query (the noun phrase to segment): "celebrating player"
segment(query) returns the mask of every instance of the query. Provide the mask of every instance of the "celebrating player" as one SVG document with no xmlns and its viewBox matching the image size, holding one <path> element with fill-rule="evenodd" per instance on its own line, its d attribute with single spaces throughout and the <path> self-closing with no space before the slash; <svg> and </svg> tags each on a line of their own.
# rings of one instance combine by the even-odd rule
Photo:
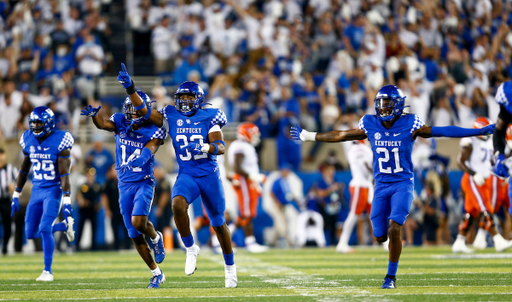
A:
<svg viewBox="0 0 512 302">
<path fill-rule="evenodd" d="M 349 190 L 351 195 L 350 206 L 350 212 L 344 223 L 342 233 L 336 249 L 337 252 L 344 253 L 350 253 L 354 251 L 348 244 L 349 240 L 358 217 L 366 211 L 369 213 L 371 208 L 371 201 L 373 197 L 373 186 L 372 161 L 373 156 L 372 151 L 364 142 L 364 140 L 357 140 L 348 148 L 347 157 L 347 161 L 349 162 L 352 178 L 349 184 Z"/>
<path fill-rule="evenodd" d="M 297 125 L 291 128 L 291 134 L 294 139 L 305 141 L 339 142 L 344 141 L 369 139 L 373 153 L 373 172 L 375 180 L 375 191 L 371 211 L 371 219 L 373 227 L 373 234 L 379 243 L 385 242 L 389 238 L 389 260 L 388 271 L 381 288 L 392 289 L 396 288 L 396 273 L 402 248 L 402 227 L 411 208 L 413 197 L 414 175 L 411 157 L 413 143 L 416 137 L 461 137 L 493 134 L 494 124 L 478 129 L 467 129 L 453 126 L 441 127 L 430 127 L 425 125 L 417 114 L 404 114 L 405 98 L 403 93 L 398 87 L 391 85 L 386 85 L 379 90 L 375 98 L 375 115 L 364 115 L 359 122 L 359 128 L 345 131 L 332 131 L 323 133 L 309 132 L 302 129 Z"/>
<path fill-rule="evenodd" d="M 33 185 L 30 201 L 27 207 L 25 218 L 25 232 L 28 239 L 42 238 L 44 258 L 44 271 L 35 281 L 53 281 L 54 279 L 51 268 L 53 260 L 53 253 L 55 246 L 54 232 L 60 231 L 64 232 L 70 242 L 74 240 L 73 219 L 71 215 L 72 209 L 71 204 L 69 175 L 70 171 L 70 152 L 74 142 L 73 138 L 69 132 L 58 130 L 52 130 L 55 126 L 55 114 L 51 109 L 45 106 L 34 108 L 29 117 L 29 123 L 30 129 L 24 132 L 20 140 L 24 158 L 17 179 L 17 184 L 13 194 L 11 216 L 20 209 L 19 197 L 26 182 L 31 166 L 33 171 L 32 181 Z M 59 213 L 62 199 L 63 206 L 64 222 L 53 224 Z"/>
<path fill-rule="evenodd" d="M 253 234 L 253 227 L 252 220 L 256 217 L 257 211 L 258 201 L 261 195 L 261 184 L 265 179 L 265 175 L 259 173 L 258 156 L 255 147 L 260 141 L 260 132 L 258 128 L 255 124 L 246 122 L 239 125 L 237 131 L 237 139 L 231 143 L 227 153 L 229 166 L 233 167 L 235 173 L 232 182 L 238 197 L 239 207 L 239 216 L 235 224 L 236 227 L 243 227 L 245 234 L 245 243 L 247 251 L 254 253 L 258 253 L 267 251 L 269 247 L 260 245 L 257 243 Z"/>
<path fill-rule="evenodd" d="M 452 247 L 452 252 L 472 253 L 473 251 L 466 246 L 466 234 L 472 224 L 473 219 L 479 219 L 479 228 L 473 244 L 473 248 L 484 249 L 487 247 L 486 236 L 488 230 L 493 237 L 495 247 L 497 252 L 501 252 L 512 247 L 512 241 L 507 241 L 498 232 L 493 219 L 494 214 L 500 210 L 497 207 L 499 204 L 498 200 L 503 200 L 506 196 L 507 192 L 504 191 L 499 178 L 494 175 L 491 175 L 492 165 L 491 161 L 493 152 L 492 140 L 487 136 L 479 136 L 477 137 L 468 137 L 460 140 L 461 147 L 458 158 L 458 166 L 465 172 L 461 181 L 461 187 L 465 196 L 465 209 L 466 213 L 459 227 L 459 234 Z M 486 117 L 478 117 L 474 123 L 474 128 L 482 128 L 492 123 Z"/>
<path fill-rule="evenodd" d="M 148 218 L 153 198 L 155 184 L 153 175 L 154 161 L 154 155 L 166 136 L 166 131 L 153 125 L 138 115 L 129 97 L 127 97 L 123 105 L 123 113 L 114 113 L 109 120 L 105 120 L 97 114 L 101 108 L 101 106 L 95 108 L 89 105 L 80 114 L 92 117 L 93 122 L 98 129 L 114 132 L 116 144 L 116 168 L 119 181 L 119 200 L 120 210 L 129 236 L 133 241 L 138 252 L 149 268 L 153 275 L 148 288 L 158 288 L 165 280 L 165 276 L 156 264 L 162 262 L 165 257 L 165 252 L 162 233 L 156 230 Z M 137 96 L 144 100 L 144 106 L 151 107 L 151 100 L 143 91 L 136 91 Z M 155 259 L 152 256 L 144 235 L 150 237 Z"/>
<path fill-rule="evenodd" d="M 153 110 L 145 104 L 135 90 L 134 84 L 126 70 L 123 63 L 117 79 L 126 90 L 137 112 L 147 120 L 159 127 L 165 128 L 171 136 L 179 167 L 179 173 L 172 191 L 172 207 L 176 224 L 186 249 L 185 274 L 192 275 L 196 269 L 196 262 L 200 249 L 195 243 L 190 231 L 190 221 L 187 211 L 190 204 L 200 196 L 207 212 L 208 216 L 220 242 L 225 262 L 225 286 L 229 288 L 237 286 L 236 266 L 234 262 L 230 233 L 225 221 L 225 202 L 224 191 L 216 159 L 217 155 L 222 155 L 225 151 L 225 145 L 221 129 L 227 122 L 225 114 L 219 109 L 203 108 L 204 91 L 196 82 L 185 82 L 181 84 L 175 93 L 175 106 L 166 106 L 160 111 Z"/>
</svg>

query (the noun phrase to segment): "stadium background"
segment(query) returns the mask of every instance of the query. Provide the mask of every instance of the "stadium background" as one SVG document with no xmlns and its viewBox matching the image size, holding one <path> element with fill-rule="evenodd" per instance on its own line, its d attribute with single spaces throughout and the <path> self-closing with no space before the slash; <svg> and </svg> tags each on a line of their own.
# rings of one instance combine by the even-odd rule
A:
<svg viewBox="0 0 512 302">
<path fill-rule="evenodd" d="M 503 81 L 510 80 L 512 39 L 509 2 L 481 0 L 469 1 L 339 1 L 335 0 L 285 1 L 233 1 L 204 1 L 96 0 L 74 1 L 39 0 L 35 1 L 0 1 L 0 74 L 2 81 L 0 100 L 0 124 L 2 144 L 7 146 L 11 162 L 20 164 L 18 137 L 27 127 L 27 115 L 34 106 L 49 105 L 58 115 L 58 128 L 71 131 L 85 155 L 91 148 L 92 141 L 105 139 L 106 149 L 113 150 L 112 136 L 97 131 L 89 120 L 78 115 L 85 104 L 102 105 L 101 114 L 106 118 L 120 109 L 125 93 L 115 76 L 124 61 L 137 86 L 155 99 L 157 108 L 173 103 L 173 92 L 178 84 L 188 78 L 199 82 L 207 92 L 207 101 L 227 112 L 229 123 L 223 130 L 227 141 L 234 140 L 237 123 L 251 120 L 260 127 L 264 139 L 259 151 L 262 169 L 267 172 L 276 171 L 281 164 L 289 162 L 304 182 L 304 195 L 319 177 L 318 166 L 325 161 L 338 162 L 347 169 L 343 147 L 338 144 L 301 144 L 290 140 L 287 129 L 297 122 L 309 130 L 326 131 L 331 129 L 356 127 L 360 115 L 374 112 L 373 98 L 378 88 L 387 83 L 398 85 L 407 96 L 406 103 L 430 126 L 456 125 L 472 128 L 472 121 L 479 116 L 487 116 L 495 122 L 499 108 L 494 101 L 495 88 Z M 450 178 L 453 200 L 454 215 L 460 214 L 459 184 L 461 175 L 456 164 L 458 140 L 437 140 L 435 150 L 426 142 L 418 148 L 415 165 L 420 176 L 433 165 L 427 158 L 433 153 L 449 157 Z M 174 160 L 168 158 L 172 151 L 168 142 L 155 156 L 170 173 L 175 171 Z M 259 241 L 263 240 L 263 228 L 273 223 L 261 210 L 257 232 Z M 105 242 L 101 224 L 105 224 L 100 210 L 97 240 L 100 244 Z M 337 180 L 348 183 L 350 172 L 337 172 Z M 77 162 L 76 171 L 84 173 L 84 156 Z M 457 217 L 452 217 L 450 226 L 456 233 Z M 423 183 L 418 176 L 416 190 L 421 193 Z"/>
</svg>

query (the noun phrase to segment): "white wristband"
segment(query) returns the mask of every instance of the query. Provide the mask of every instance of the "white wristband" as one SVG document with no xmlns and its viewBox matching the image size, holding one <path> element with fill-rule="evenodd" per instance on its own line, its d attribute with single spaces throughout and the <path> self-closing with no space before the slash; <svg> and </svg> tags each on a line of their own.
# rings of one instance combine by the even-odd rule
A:
<svg viewBox="0 0 512 302">
<path fill-rule="evenodd" d="M 13 194 L 13 198 L 19 198 L 21 196 L 21 192 L 14 191 Z"/>
<path fill-rule="evenodd" d="M 209 144 L 205 144 L 201 147 L 201 151 L 204 153 L 208 153 L 210 148 L 210 145 Z"/>
<path fill-rule="evenodd" d="M 64 196 L 63 199 L 63 204 L 66 205 L 70 205 L 71 203 L 71 197 L 69 196 Z"/>
<path fill-rule="evenodd" d="M 317 132 L 311 132 L 304 130 L 303 131 L 302 136 L 304 137 L 303 141 L 316 141 L 316 136 Z"/>
</svg>

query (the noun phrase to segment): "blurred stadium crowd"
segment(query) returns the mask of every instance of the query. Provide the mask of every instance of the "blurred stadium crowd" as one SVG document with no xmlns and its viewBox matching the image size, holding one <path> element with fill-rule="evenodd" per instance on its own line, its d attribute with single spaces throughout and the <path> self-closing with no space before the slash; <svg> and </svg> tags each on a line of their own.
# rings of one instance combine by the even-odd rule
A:
<svg viewBox="0 0 512 302">
<path fill-rule="evenodd" d="M 430 126 L 458 125 L 471 128 L 476 117 L 485 116 L 495 121 L 500 109 L 493 98 L 500 82 L 511 80 L 512 70 L 511 2 L 498 0 L 428 0 L 241 0 L 205 1 L 183 0 L 35 0 L 14 1 L 0 0 L 0 138 L 15 141 L 28 126 L 27 116 L 35 106 L 47 105 L 57 114 L 58 128 L 76 134 L 81 126 L 91 127 L 79 115 L 80 108 L 89 103 L 98 104 L 105 96 L 100 94 L 99 82 L 117 74 L 117 63 L 127 59 L 116 57 L 111 42 L 115 36 L 125 36 L 124 31 L 111 31 L 112 7 L 124 7 L 126 28 L 132 38 L 124 44 L 137 63 L 129 67 L 134 75 L 154 75 L 160 77 L 155 87 L 142 87 L 155 99 L 157 109 L 174 102 L 171 91 L 184 80 L 196 81 L 206 90 L 208 101 L 222 106 L 231 124 L 246 121 L 256 123 L 263 137 L 277 140 L 278 165 L 298 172 L 302 163 L 313 161 L 320 145 L 316 144 L 304 156 L 299 142 L 290 140 L 289 127 L 298 123 L 312 132 L 356 127 L 360 116 L 374 112 L 373 100 L 377 90 L 385 84 L 395 84 L 405 92 L 407 105 Z M 435 153 L 431 141 L 418 140 L 416 167 L 425 187 L 410 217 L 409 235 L 420 226 L 427 225 L 428 243 L 448 243 L 448 211 L 444 210 L 440 198 L 449 198 L 445 159 L 437 157 L 431 161 L 421 162 Z M 112 161 L 102 148 L 93 147 L 91 159 L 82 157 L 92 179 L 82 178 L 77 188 L 105 184 Z M 99 192 L 92 206 L 85 202 L 76 203 L 94 208 L 94 213 L 80 212 L 82 216 L 95 218 L 100 205 Z M 328 216 L 323 217 L 329 232 L 335 233 L 337 219 Z M 318 200 L 314 185 L 312 191 L 296 203 L 305 208 L 307 199 Z M 331 155 L 324 163 L 343 169 Z M 92 162 L 104 160 L 101 172 Z M 330 179 L 323 164 L 321 177 Z M 336 184 L 331 193 L 338 192 L 342 185 Z M 458 218 L 451 218 L 452 225 L 458 224 Z M 329 203 L 330 194 L 321 205 Z M 102 203 L 108 217 L 110 210 Z M 93 144 L 102 144 L 98 137 Z M 102 111 L 107 118 L 110 110 Z M 337 194 L 341 203 L 343 193 Z"/>
</svg>

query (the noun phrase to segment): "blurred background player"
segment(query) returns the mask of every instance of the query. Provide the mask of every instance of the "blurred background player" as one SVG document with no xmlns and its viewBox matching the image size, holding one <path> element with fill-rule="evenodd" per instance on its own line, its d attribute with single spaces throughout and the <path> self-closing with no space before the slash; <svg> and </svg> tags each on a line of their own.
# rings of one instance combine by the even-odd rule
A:
<svg viewBox="0 0 512 302">
<path fill-rule="evenodd" d="M 19 198 L 27 179 L 31 167 L 33 172 L 32 181 L 33 185 L 31 199 L 27 207 L 25 219 L 25 230 L 27 239 L 42 238 L 44 257 L 44 271 L 35 281 L 53 281 L 52 266 L 55 243 L 53 233 L 59 231 L 65 232 L 70 242 L 74 240 L 73 219 L 71 215 L 70 184 L 69 180 L 70 166 L 70 151 L 74 142 L 73 138 L 69 132 L 54 129 L 55 125 L 55 114 L 51 109 L 45 106 L 34 108 L 29 117 L 30 129 L 25 131 L 19 140 L 24 156 L 17 178 L 17 183 L 13 195 L 11 216 L 20 209 Z M 53 224 L 61 208 L 61 201 L 63 202 L 64 222 Z"/>
<path fill-rule="evenodd" d="M 381 288 L 386 289 L 396 289 L 396 275 L 399 260 L 402 249 L 402 227 L 410 211 L 413 199 L 414 173 L 411 158 L 413 141 L 419 136 L 426 138 L 431 137 L 461 137 L 493 134 L 494 125 L 490 125 L 480 129 L 467 129 L 454 126 L 438 127 L 427 127 L 417 114 L 402 114 L 405 107 L 405 94 L 395 85 L 386 85 L 377 92 L 374 101 L 376 115 L 366 114 L 360 120 L 358 129 L 320 133 L 305 131 L 297 125 L 291 128 L 290 134 L 295 140 L 310 141 L 337 142 L 369 138 L 373 153 L 373 171 L 376 184 L 374 198 L 372 202 L 371 218 L 374 235 L 380 243 L 387 241 L 389 235 L 389 258 L 388 271 Z"/>
<path fill-rule="evenodd" d="M 491 174 L 492 168 L 492 159 L 493 149 L 492 140 L 487 136 L 480 136 L 476 137 L 467 137 L 460 140 L 460 150 L 458 158 L 458 166 L 465 172 L 461 182 L 461 187 L 464 193 L 465 203 L 464 207 L 466 212 L 462 221 L 459 227 L 459 234 L 452 247 L 452 252 L 472 253 L 473 251 L 466 246 L 466 235 L 472 224 L 473 220 L 477 219 L 479 227 L 478 231 L 473 243 L 473 247 L 484 250 L 487 246 L 486 238 L 488 230 L 493 237 L 495 247 L 497 252 L 501 252 L 512 247 L 512 241 L 508 241 L 504 239 L 495 226 L 493 217 L 496 210 L 500 210 L 494 207 L 498 205 L 498 200 L 505 198 L 506 192 L 502 189 L 499 178 Z M 474 128 L 479 129 L 487 126 L 491 124 L 490 119 L 483 117 L 478 117 L 474 123 Z"/>
<path fill-rule="evenodd" d="M 212 225 L 218 237 L 223 253 L 225 264 L 225 287 L 230 288 L 237 287 L 236 264 L 235 266 L 230 231 L 225 222 L 225 196 L 218 165 L 216 159 L 218 155 L 223 155 L 225 151 L 225 145 L 221 128 L 227 123 L 226 115 L 220 109 L 208 108 L 202 108 L 204 99 L 204 91 L 196 82 L 185 82 L 180 85 L 175 93 L 175 106 L 166 105 L 161 111 L 152 110 L 150 106 L 146 106 L 135 90 L 135 85 L 127 72 L 124 63 L 121 70 L 117 78 L 126 90 L 138 113 L 150 122 L 167 130 L 171 138 L 179 168 L 178 176 L 172 190 L 172 208 L 176 224 L 186 249 L 185 273 L 190 276 L 195 272 L 197 259 L 200 249 L 194 242 L 190 229 L 190 219 L 188 213 L 189 204 L 200 196 Z"/>
<path fill-rule="evenodd" d="M 128 96 L 123 103 L 123 113 L 114 113 L 109 120 L 104 120 L 98 113 L 102 106 L 94 108 L 90 105 L 84 108 L 81 114 L 92 118 L 95 125 L 98 129 L 114 132 L 116 143 L 116 166 L 119 182 L 119 203 L 121 213 L 130 238 L 132 239 L 139 254 L 150 269 L 153 275 L 147 288 L 158 288 L 165 280 L 165 276 L 156 264 L 162 262 L 165 258 L 165 252 L 162 232 L 156 231 L 148 217 L 153 199 L 155 183 L 153 178 L 154 156 L 166 136 L 166 131 L 149 123 L 137 113 L 131 100 Z M 137 96 L 144 100 L 144 106 L 151 107 L 151 101 L 147 95 L 141 91 L 136 91 Z M 145 239 L 145 235 L 150 238 L 154 254 L 154 260 L 151 254 L 149 246 Z"/>
<path fill-rule="evenodd" d="M 16 178 L 18 171 L 13 165 L 7 162 L 7 154 L 4 148 L 0 147 L 0 212 L 3 228 L 3 237 L 2 254 L 5 255 L 7 254 L 8 241 L 9 242 L 12 232 L 11 204 L 12 200 L 11 197 L 14 191 L 15 186 Z"/>
<path fill-rule="evenodd" d="M 343 230 L 335 251 L 342 253 L 349 253 L 355 251 L 348 245 L 351 234 L 359 216 L 366 211 L 369 215 L 371 208 L 371 202 L 373 198 L 373 179 L 372 162 L 373 156 L 371 148 L 366 145 L 364 140 L 352 141 L 352 146 L 348 147 L 347 160 L 350 166 L 352 178 L 349 184 L 349 189 L 351 197 L 350 202 L 350 212 L 343 225 Z"/>
<path fill-rule="evenodd" d="M 255 147 L 260 141 L 260 132 L 258 128 L 255 124 L 246 122 L 239 125 L 237 131 L 237 139 L 229 146 L 227 155 L 228 159 L 228 163 L 233 169 L 234 173 L 232 182 L 238 197 L 239 207 L 239 214 L 234 227 L 243 227 L 245 234 L 245 240 L 246 250 L 253 253 L 267 252 L 268 248 L 257 243 L 253 233 L 253 224 L 252 220 L 256 217 L 259 200 L 262 190 L 262 184 L 266 177 L 260 173 L 258 163 L 258 156 Z"/>
<path fill-rule="evenodd" d="M 80 189 L 77 194 L 78 208 L 80 219 L 78 224 L 76 246 L 77 251 L 81 250 L 80 243 L 83 237 L 85 222 L 89 219 L 91 226 L 91 245 L 90 250 L 93 251 L 97 250 L 96 242 L 97 224 L 97 214 L 100 208 L 100 204 L 101 186 L 96 181 L 96 171 L 94 168 L 90 168 L 85 171 L 86 181 L 80 185 Z"/>
<path fill-rule="evenodd" d="M 172 209 L 170 204 L 171 196 L 171 186 L 169 182 L 166 177 L 166 171 L 164 167 L 158 164 L 154 167 L 154 175 L 156 183 L 155 189 L 154 198 L 155 215 L 157 219 L 157 229 L 164 231 L 165 228 L 170 228 L 171 221 L 172 217 Z"/>
</svg>

